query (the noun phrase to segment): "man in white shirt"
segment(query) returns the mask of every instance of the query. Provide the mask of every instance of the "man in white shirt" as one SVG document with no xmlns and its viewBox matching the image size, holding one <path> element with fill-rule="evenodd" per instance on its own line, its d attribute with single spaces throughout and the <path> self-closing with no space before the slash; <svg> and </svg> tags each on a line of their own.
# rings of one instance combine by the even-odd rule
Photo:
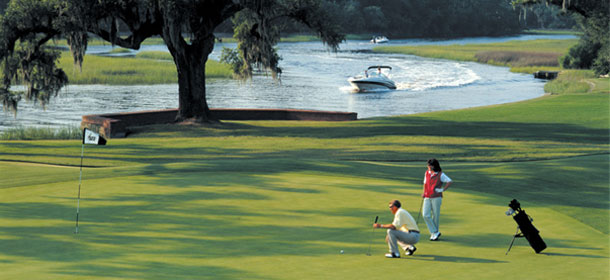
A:
<svg viewBox="0 0 610 280">
<path fill-rule="evenodd" d="M 386 241 L 389 247 L 390 253 L 385 255 L 388 258 L 400 258 L 400 254 L 398 248 L 398 244 L 404 249 L 406 255 L 412 255 L 416 250 L 415 244 L 419 241 L 420 232 L 415 220 L 413 218 L 409 213 L 409 212 L 401 208 L 401 204 L 399 200 L 394 200 L 389 203 L 389 210 L 395 215 L 392 224 L 380 224 L 374 223 L 373 228 L 383 228 L 388 229 L 387 232 Z"/>
</svg>

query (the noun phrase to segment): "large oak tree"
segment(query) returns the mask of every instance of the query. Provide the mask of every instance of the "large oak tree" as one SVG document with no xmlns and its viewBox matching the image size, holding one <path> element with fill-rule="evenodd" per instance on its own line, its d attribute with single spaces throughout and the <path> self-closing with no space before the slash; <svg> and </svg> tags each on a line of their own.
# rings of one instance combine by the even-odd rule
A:
<svg viewBox="0 0 610 280">
<path fill-rule="evenodd" d="M 66 38 L 76 64 L 81 66 L 91 33 L 115 45 L 131 49 L 139 49 L 143 41 L 149 37 L 161 36 L 173 57 L 177 69 L 179 88 L 179 107 L 177 121 L 193 119 L 199 122 L 213 120 L 206 99 L 205 66 L 209 55 L 213 50 L 215 38 L 213 32 L 217 26 L 239 13 L 245 22 L 239 24 L 240 28 L 247 28 L 248 32 L 239 32 L 240 46 L 244 46 L 243 61 L 248 65 L 255 65 L 276 71 L 278 61 L 274 48 L 280 35 L 274 27 L 280 19 L 291 18 L 304 24 L 314 30 L 329 47 L 336 49 L 344 37 L 323 8 L 321 0 L 12 0 L 0 22 L 0 55 L 3 59 L 4 86 L 0 93 L 6 106 L 16 102 L 20 98 L 8 91 L 9 85 L 18 79 L 28 87 L 26 96 L 46 100 L 58 91 L 67 81 L 63 71 L 54 66 L 59 53 L 45 46 L 45 42 L 60 36 Z"/>
</svg>

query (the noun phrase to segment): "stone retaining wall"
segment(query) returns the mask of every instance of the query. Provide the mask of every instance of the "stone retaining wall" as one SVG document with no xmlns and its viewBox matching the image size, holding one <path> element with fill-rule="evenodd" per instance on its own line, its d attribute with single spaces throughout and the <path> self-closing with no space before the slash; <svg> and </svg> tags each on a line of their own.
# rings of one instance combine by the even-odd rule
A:
<svg viewBox="0 0 610 280">
<path fill-rule="evenodd" d="M 167 109 L 165 110 L 145 111 L 125 113 L 94 115 L 86 115 L 82 117 L 81 128 L 86 128 L 98 132 L 106 138 L 121 138 L 126 137 L 129 132 L 129 127 L 157 124 L 165 124 L 174 122 L 177 113 L 177 109 Z M 322 121 L 344 121 L 357 120 L 357 113 L 304 110 L 282 109 L 211 109 L 213 115 L 220 120 L 299 120 Z"/>
</svg>

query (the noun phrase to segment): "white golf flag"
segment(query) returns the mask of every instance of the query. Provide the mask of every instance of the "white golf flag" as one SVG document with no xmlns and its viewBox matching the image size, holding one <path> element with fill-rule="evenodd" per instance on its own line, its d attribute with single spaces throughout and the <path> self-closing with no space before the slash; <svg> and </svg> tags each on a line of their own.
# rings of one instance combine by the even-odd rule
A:
<svg viewBox="0 0 610 280">
<path fill-rule="evenodd" d="M 106 145 L 106 140 L 101 136 L 97 133 L 86 128 L 84 129 L 83 138 L 83 144 Z"/>
</svg>

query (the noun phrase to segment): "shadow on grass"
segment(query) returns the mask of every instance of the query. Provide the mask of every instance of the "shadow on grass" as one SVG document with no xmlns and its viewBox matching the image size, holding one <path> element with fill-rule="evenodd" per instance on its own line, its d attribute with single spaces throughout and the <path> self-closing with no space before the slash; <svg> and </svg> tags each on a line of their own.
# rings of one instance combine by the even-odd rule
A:
<svg viewBox="0 0 610 280">
<path fill-rule="evenodd" d="M 170 125 L 145 127 L 141 128 L 142 133 L 147 130 L 153 132 L 143 133 L 147 137 L 176 137 L 175 133 L 180 133 L 180 137 L 187 137 L 250 136 L 281 137 L 299 137 L 324 139 L 335 138 L 346 138 L 380 136 L 442 136 L 487 138 L 492 139 L 514 139 L 532 141 L 555 141 L 585 143 L 608 143 L 609 139 L 606 129 L 589 128 L 577 125 L 557 123 L 538 123 L 486 121 L 446 121 L 414 116 L 396 117 L 350 122 L 337 126 L 315 123 L 310 126 L 297 122 L 292 127 L 288 121 L 286 126 L 259 126 L 254 122 L 247 123 L 239 122 L 228 122 L 211 128 L 200 126 L 190 126 L 190 127 Z"/>
<path fill-rule="evenodd" d="M 302 213 L 273 213 L 258 214 L 245 207 L 229 205 L 222 207 L 207 204 L 205 200 L 235 199 L 230 193 L 190 192 L 176 194 L 117 196 L 95 202 L 115 202 L 110 206 L 83 206 L 81 210 L 80 233 L 73 236 L 74 227 L 68 225 L 73 222 L 74 208 L 52 203 L 0 203 L 0 212 L 3 217 L 18 220 L 10 225 L 6 224 L 0 227 L 0 235 L 7 237 L 0 240 L 0 246 L 3 250 L 3 254 L 66 263 L 119 257 L 136 254 L 199 259 L 226 257 L 230 255 L 249 256 L 305 255 L 314 256 L 326 254 L 330 251 L 338 251 L 342 245 L 331 246 L 317 243 L 321 240 L 344 244 L 362 245 L 364 231 L 357 228 L 339 228 L 328 226 L 311 226 L 291 227 L 249 223 L 250 218 L 262 217 L 277 220 L 301 219 Z M 45 222 L 38 226 L 28 226 L 32 219 L 52 221 L 56 220 L 62 225 L 51 225 Z M 264 196 L 244 193 L 242 199 L 265 199 Z M 338 211 L 333 214 L 344 213 L 345 217 L 357 216 L 362 213 L 350 211 Z M 106 272 L 100 267 L 97 275 L 104 276 Z M 21 221 L 28 221 L 28 225 L 21 225 Z"/>
<path fill-rule="evenodd" d="M 540 255 L 543 255 L 555 257 L 573 257 L 586 258 L 605 259 L 609 257 L 605 256 L 593 255 L 573 254 L 557 253 L 541 252 Z"/>
<path fill-rule="evenodd" d="M 502 261 L 490 259 L 486 259 L 470 257 L 454 256 L 444 256 L 432 255 L 418 254 L 408 258 L 412 258 L 416 260 L 425 261 L 443 262 L 464 263 L 507 263 L 507 261 Z"/>
<path fill-rule="evenodd" d="M 411 179 L 421 181 L 419 177 L 411 177 L 407 174 L 399 174 L 405 168 L 398 166 L 382 166 L 359 162 L 339 162 L 333 165 L 321 165 L 320 161 L 307 159 L 299 160 L 271 158 L 273 159 L 249 159 L 198 161 L 178 166 L 150 165 L 143 167 L 138 173 L 148 176 L 141 183 L 184 188 L 204 185 L 210 187 L 237 185 L 253 187 L 264 190 L 298 193 L 321 193 L 322 190 L 314 189 L 307 185 L 291 185 L 287 183 L 278 184 L 272 176 L 288 173 L 294 176 L 310 176 L 314 174 L 322 179 L 327 178 L 333 181 L 332 186 L 336 187 L 366 190 L 387 194 L 408 195 L 401 182 Z M 337 178 L 350 178 L 365 179 L 369 182 L 376 182 L 373 186 L 369 185 L 364 186 L 347 182 L 343 183 L 337 182 Z M 317 186 L 329 184 L 324 182 L 316 182 Z M 180 178 L 177 174 L 184 174 L 184 178 Z M 389 184 L 396 179 L 398 183 Z"/>
<path fill-rule="evenodd" d="M 447 236 L 443 236 L 440 242 L 457 243 L 463 246 L 468 247 L 477 247 L 496 248 L 507 247 L 512 237 L 511 232 L 506 235 L 498 234 L 490 234 L 482 233 L 480 234 L 467 235 Z"/>
<path fill-rule="evenodd" d="M 607 183 L 610 179 L 608 173 L 609 163 L 606 156 L 601 155 L 548 161 L 509 163 L 469 164 L 451 163 L 444 168 L 455 181 L 452 191 L 494 194 L 489 198 L 482 197 L 479 201 L 494 205 L 508 205 L 508 201 L 497 201 L 497 195 L 509 198 L 515 198 L 522 202 L 522 207 L 526 210 L 530 207 L 552 207 L 585 223 L 604 233 L 608 232 L 608 218 L 607 211 L 610 207 L 610 203 L 607 199 L 610 193 Z M 264 176 L 292 172 L 304 171 L 331 178 L 338 175 L 347 178 L 351 177 L 378 182 L 372 185 L 361 185 L 337 182 L 332 186 L 343 188 L 376 192 L 382 195 L 392 194 L 396 196 L 417 198 L 425 166 L 420 169 L 395 165 L 379 165 L 363 162 L 343 162 L 333 165 L 322 165 L 319 160 L 306 159 L 295 161 L 288 159 L 273 159 L 229 160 L 194 162 L 176 169 L 171 169 L 161 165 L 150 165 L 142 172 L 150 176 L 148 183 L 181 187 L 198 185 L 202 182 L 210 186 L 219 186 L 226 185 L 228 179 L 232 183 L 264 189 L 285 192 L 320 193 L 320 190 L 315 190 L 306 186 L 279 186 Z M 201 180 L 176 180 L 175 172 L 201 172 Z M 240 179 L 206 175 L 223 174 L 222 172 L 247 174 L 253 173 Z M 414 189 L 405 187 L 404 184 L 414 184 L 418 187 L 414 193 Z M 535 219 L 537 214 L 528 212 Z M 589 178 L 583 181 L 576 178 Z M 590 208 L 596 211 L 585 211 Z"/>
<path fill-rule="evenodd" d="M 214 127 L 169 125 L 149 127 L 154 132 L 142 134 L 147 137 L 158 137 L 155 142 L 147 141 L 138 141 L 137 137 L 110 143 L 105 147 L 88 147 L 88 159 L 98 165 L 104 162 L 119 162 L 123 165 L 133 163 L 148 163 L 187 162 L 197 160 L 241 158 L 296 158 L 383 160 L 425 160 L 439 151 L 444 158 L 481 156 L 492 157 L 514 153 L 514 147 L 509 145 L 497 146 L 482 144 L 473 144 L 469 139 L 518 141 L 530 149 L 539 142 L 556 143 L 552 149 L 558 149 L 557 153 L 544 156 L 554 156 L 558 153 L 569 154 L 584 154 L 601 153 L 599 145 L 608 145 L 610 139 L 607 129 L 600 129 L 564 123 L 541 123 L 482 121 L 451 121 L 412 116 L 359 121 L 339 124 L 286 122 L 267 126 L 267 121 L 258 126 L 256 122 L 243 123 L 229 122 Z M 22 157 L 29 158 L 44 157 L 64 162 L 71 161 L 78 165 L 78 149 L 69 149 L 64 142 L 38 144 L 34 142 L 18 142 L 4 141 L 0 145 L 4 152 L 0 154 L 0 158 Z M 276 149 L 272 147 L 246 148 L 233 141 L 241 137 L 248 137 L 261 141 L 261 146 L 270 145 L 285 138 L 294 137 L 301 139 L 311 139 L 310 143 L 315 143 L 304 148 L 292 149 L 289 145 L 283 149 Z M 362 144 L 359 148 L 347 149 L 325 146 L 326 140 L 346 141 L 371 137 L 379 138 L 379 142 L 372 144 Z M 410 143 L 411 137 L 457 137 L 466 142 L 447 142 L 441 145 L 437 143 Z M 413 147 L 403 151 L 396 151 L 395 147 L 401 143 L 384 143 L 386 136 L 405 137 L 404 145 Z M 219 138 L 227 140 L 228 145 L 218 144 Z M 259 137 L 274 138 L 267 143 Z M 175 137 L 180 137 L 177 143 L 169 143 Z M 569 153 L 559 150 L 563 147 L 570 149 Z M 192 137 L 200 140 L 195 143 Z M 206 143 L 209 138 L 214 142 Z M 51 149 L 54 153 L 46 153 Z M 422 148 L 424 144 L 428 149 Z"/>
<path fill-rule="evenodd" d="M 154 279 L 238 279 L 247 274 L 249 279 L 268 279 L 268 278 L 254 275 L 250 272 L 218 266 L 211 266 L 203 264 L 195 265 L 189 265 L 161 262 L 129 261 L 128 263 L 122 264 L 118 264 L 115 266 L 107 265 L 85 264 L 71 265 L 56 271 L 54 273 L 66 275 L 84 277 L 100 277 L 123 278 Z"/>
<path fill-rule="evenodd" d="M 442 239 L 441 242 L 450 242 L 459 243 L 461 246 L 474 248 L 478 247 L 483 248 L 503 248 L 504 252 L 509 248 L 514 232 L 505 235 L 499 234 L 486 234 L 462 235 L 447 237 Z M 573 249 L 593 251 L 599 251 L 603 248 L 582 247 L 575 244 L 579 241 L 556 239 L 545 238 L 541 232 L 541 236 L 547 245 L 546 251 L 557 249 L 565 250 L 566 249 Z M 533 251 L 525 238 L 516 238 L 512 248 L 522 248 Z M 604 256 L 579 254 L 565 254 L 565 256 L 574 256 L 592 258 L 599 258 Z M 561 256 L 562 254 L 547 252 L 542 251 L 542 254 L 554 255 Z"/>
<path fill-rule="evenodd" d="M 258 192 L 312 193 L 324 195 L 324 189 L 314 189 L 309 186 L 286 186 L 276 185 L 273 178 L 266 175 L 301 170 L 331 177 L 335 175 L 352 176 L 374 180 L 399 180 L 403 178 L 413 178 L 419 186 L 424 168 L 405 168 L 393 166 L 381 166 L 357 162 L 323 165 L 314 160 L 304 160 L 294 164 L 291 160 L 231 161 L 199 162 L 187 165 L 149 165 L 138 171 L 148 176 L 136 179 L 135 184 L 150 185 L 150 189 L 144 194 L 112 195 L 92 200 L 92 204 L 81 207 L 81 233 L 74 239 L 67 238 L 74 228 L 65 224 L 72 224 L 75 208 L 59 204 L 34 202 L 22 203 L 0 203 L 0 216 L 31 223 L 33 219 L 41 219 L 42 225 L 26 226 L 17 221 L 0 226 L 0 247 L 5 255 L 31 258 L 68 265 L 70 269 L 60 273 L 99 276 L 109 276 L 111 266 L 86 264 L 82 267 L 73 263 L 129 257 L 163 256 L 169 259 L 190 259 L 202 262 L 203 266 L 223 277 L 233 278 L 244 271 L 205 266 L 205 261 L 233 255 L 244 256 L 320 256 L 350 248 L 366 250 L 373 215 L 367 211 L 350 208 L 327 210 L 316 209 L 314 205 L 309 209 L 289 212 L 265 209 L 251 209 L 246 206 L 248 201 L 264 201 L 273 198 Z M 180 265 L 175 267 L 168 262 L 160 263 L 142 260 L 125 267 L 118 267 L 115 271 L 134 277 L 153 275 L 161 279 L 173 270 L 182 268 L 184 272 L 176 272 L 179 278 L 199 277 L 199 266 Z M 442 242 L 454 242 L 471 247 L 507 248 L 512 232 L 505 234 L 487 234 L 446 237 Z M 362 227 L 336 227 L 329 225 L 280 226 L 270 221 L 293 221 L 313 215 L 340 219 L 357 218 L 363 221 Z M 521 188 L 520 193 L 533 200 L 539 196 L 539 191 L 526 188 L 538 179 L 537 172 L 521 165 L 505 172 L 523 172 L 523 178 L 502 178 L 503 184 Z M 483 168 L 449 166 L 453 178 L 478 178 L 484 183 L 495 179 L 499 170 L 488 172 Z M 419 260 L 461 263 L 501 263 L 505 261 L 457 256 L 415 255 Z M 404 196 L 403 186 L 379 184 L 367 187 L 372 191 L 385 195 L 394 192 Z M 547 203 L 569 203 L 564 192 L 541 200 Z M 558 247 L 582 249 L 572 245 L 571 241 L 549 240 L 548 244 Z M 333 183 L 333 187 L 365 190 L 364 186 L 351 186 L 347 183 Z M 555 170 L 555 165 L 533 163 L 540 170 Z M 222 186 L 246 186 L 252 190 L 235 191 Z M 236 203 L 219 206 L 208 202 L 228 200 Z M 594 200 L 587 208 L 602 207 L 605 202 Z M 477 191 L 477 186 L 461 183 L 460 188 Z M 155 193 L 155 186 L 171 189 Z M 584 176 L 592 175 L 579 169 L 575 173 Z M 497 204 L 497 201 L 484 199 L 480 202 Z M 58 220 L 61 225 L 42 222 Z M 452 223 L 449 216 L 442 221 Z M 529 184 L 519 183 L 520 180 L 528 180 Z M 221 187 L 217 190 L 200 188 Z M 487 191 L 503 192 L 496 188 Z M 551 256 L 562 256 L 551 252 Z M 574 176 L 570 173 L 561 176 Z M 155 273 L 154 266 L 160 271 Z"/>
<path fill-rule="evenodd" d="M 600 155 L 547 161 L 526 162 L 518 163 L 502 163 L 483 165 L 468 165 L 452 164 L 449 175 L 456 180 L 455 186 L 466 192 L 494 194 L 488 198 L 481 196 L 481 202 L 496 205 L 508 205 L 510 198 L 516 198 L 521 202 L 521 206 L 534 220 L 536 225 L 536 213 L 527 209 L 531 207 L 549 207 L 559 213 L 568 215 L 607 235 L 609 220 L 608 216 L 610 189 L 607 184 L 610 179 L 608 171 L 610 163 L 606 155 Z M 497 201 L 497 195 L 507 197 L 506 201 Z M 467 182 L 461 181 L 461 178 L 467 178 Z"/>
<path fill-rule="evenodd" d="M 442 151 L 443 157 L 492 156 L 510 154 L 515 148 L 509 145 L 499 146 L 473 143 L 467 139 L 519 141 L 530 149 L 538 150 L 529 146 L 541 141 L 559 143 L 570 149 L 570 154 L 589 154 L 600 151 L 591 151 L 592 145 L 607 145 L 610 141 L 606 129 L 599 129 L 569 124 L 553 123 L 487 122 L 442 121 L 426 118 L 409 116 L 405 117 L 386 118 L 372 121 L 360 121 L 336 126 L 324 124 L 290 126 L 291 122 L 287 122 L 286 126 L 267 126 L 248 123 L 227 123 L 211 128 L 197 126 L 189 127 L 169 125 L 157 129 L 171 133 L 150 133 L 145 136 L 165 138 L 183 137 L 181 141 L 193 141 L 184 139 L 197 138 L 204 142 L 208 139 L 215 141 L 220 137 L 259 137 L 278 138 L 295 137 L 301 139 L 311 139 L 313 143 L 319 143 L 306 148 L 258 151 L 254 148 L 242 148 L 236 144 L 231 147 L 216 148 L 212 147 L 164 147 L 159 149 L 157 145 L 132 142 L 122 153 L 131 157 L 122 157 L 121 160 L 142 162 L 146 160 L 142 155 L 150 156 L 149 160 L 156 162 L 169 161 L 168 155 L 176 155 L 170 160 L 177 161 L 195 160 L 203 158 L 218 159 L 234 157 L 245 158 L 265 158 L 276 157 L 375 160 L 425 160 L 432 156 L 431 150 Z M 335 140 L 339 142 L 359 138 L 379 137 L 379 142 L 371 144 L 361 144 L 359 149 L 347 149 L 325 146 L 323 140 Z M 463 138 L 465 142 L 447 143 L 409 143 L 409 137 L 456 137 Z M 395 142 L 385 143 L 386 136 L 406 138 L 403 146 L 412 147 L 404 151 L 396 151 L 394 147 L 402 145 Z M 557 144 L 553 144 L 553 149 L 558 149 Z M 361 148 L 369 146 L 372 150 Z"/>
</svg>

